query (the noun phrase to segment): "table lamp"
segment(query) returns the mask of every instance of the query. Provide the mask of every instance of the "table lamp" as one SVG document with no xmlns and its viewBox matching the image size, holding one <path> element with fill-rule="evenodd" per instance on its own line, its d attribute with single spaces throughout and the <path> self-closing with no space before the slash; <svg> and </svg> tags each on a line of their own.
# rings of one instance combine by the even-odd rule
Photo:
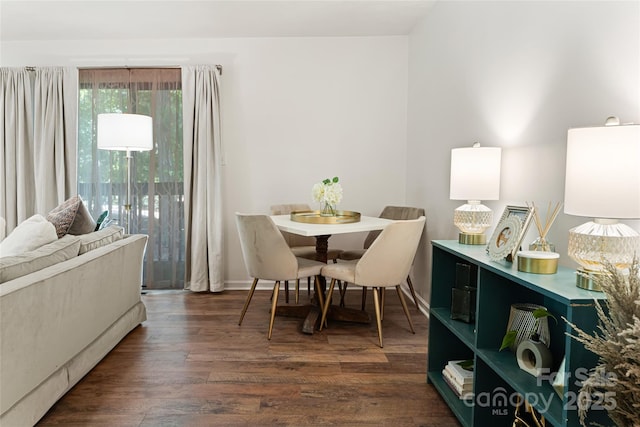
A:
<svg viewBox="0 0 640 427">
<path fill-rule="evenodd" d="M 150 151 L 153 147 L 153 139 L 152 118 L 148 116 L 136 114 L 110 113 L 105 114 L 98 114 L 97 135 L 97 144 L 99 149 L 121 151 L 126 151 L 127 165 L 127 185 L 126 198 L 124 206 L 126 215 L 126 224 L 125 229 L 127 234 L 130 234 L 131 211 L 131 171 L 132 151 Z"/>
<path fill-rule="evenodd" d="M 481 147 L 479 143 L 475 143 L 472 147 L 452 149 L 450 179 L 450 200 L 467 200 L 467 203 L 457 208 L 454 212 L 454 224 L 460 229 L 459 238 L 459 243 L 463 244 L 476 245 L 486 244 L 485 230 L 492 225 L 492 210 L 481 204 L 481 200 L 498 200 L 499 196 L 500 183 L 501 149 L 494 147 Z"/>
<path fill-rule="evenodd" d="M 640 234 L 627 225 L 619 223 L 619 219 L 640 219 L 640 125 L 626 124 L 622 126 L 617 118 L 609 117 L 605 126 L 568 129 L 564 212 L 570 215 L 594 217 L 595 219 L 569 230 L 568 255 L 580 265 L 577 274 L 577 286 L 584 289 L 600 291 L 597 278 L 604 270 L 603 261 L 607 261 L 622 269 L 629 267 L 635 252 L 640 251 Z"/>
</svg>

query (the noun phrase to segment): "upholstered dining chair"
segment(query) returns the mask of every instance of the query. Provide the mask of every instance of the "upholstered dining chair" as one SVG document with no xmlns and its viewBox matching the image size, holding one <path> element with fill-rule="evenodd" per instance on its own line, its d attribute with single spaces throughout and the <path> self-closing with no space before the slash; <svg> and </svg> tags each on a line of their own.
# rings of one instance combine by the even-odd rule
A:
<svg viewBox="0 0 640 427">
<path fill-rule="evenodd" d="M 400 287 L 402 282 L 407 276 L 412 265 L 425 223 L 425 217 L 421 215 L 418 219 L 395 222 L 386 226 L 359 260 L 348 262 L 327 265 L 322 268 L 321 275 L 331 280 L 323 308 L 320 326 L 320 331 L 326 320 L 328 310 L 331 303 L 331 297 L 336 281 L 339 280 L 363 287 L 372 287 L 373 291 L 377 328 L 380 347 L 383 347 L 381 307 L 379 291 L 391 286 L 395 287 L 403 309 L 408 320 L 411 332 L 415 333 L 410 315 Z"/>
<path fill-rule="evenodd" d="M 259 280 L 275 281 L 272 297 L 272 303 L 268 335 L 268 339 L 271 339 L 277 305 L 280 282 L 287 280 L 295 280 L 297 284 L 300 278 L 314 277 L 317 291 L 321 305 L 323 300 L 318 278 L 324 263 L 295 256 L 287 244 L 284 238 L 269 216 L 265 215 L 255 215 L 236 213 L 236 224 L 238 229 L 242 252 L 246 267 L 253 280 L 250 290 L 240 316 L 239 325 L 241 325 Z"/>
<path fill-rule="evenodd" d="M 281 231 L 285 239 L 295 256 L 312 260 L 316 260 L 316 254 L 315 237 L 311 236 L 303 236 L 292 233 Z M 271 215 L 284 215 L 289 214 L 294 211 L 300 211 L 311 210 L 310 205 L 298 203 L 296 204 L 283 204 L 273 205 L 270 207 Z M 340 256 L 343 250 L 332 248 L 327 249 L 327 261 L 332 261 L 336 263 Z M 299 287 L 296 283 L 295 294 L 295 303 L 299 303 Z M 288 303 L 288 283 L 285 282 L 285 299 Z M 308 292 L 310 293 L 310 278 L 308 278 L 307 283 Z M 339 284 L 340 289 L 342 292 L 342 284 Z"/>
<path fill-rule="evenodd" d="M 396 220 L 413 220 L 425 215 L 425 211 L 423 208 L 399 206 L 386 206 L 378 217 L 382 218 Z M 356 260 L 361 258 L 366 251 L 376 239 L 381 232 L 379 229 L 368 233 L 363 245 L 363 249 L 349 250 L 341 251 L 340 256 L 340 260 Z M 406 281 L 417 310 L 419 311 L 419 306 L 413 285 L 411 279 L 410 274 L 407 274 Z M 362 292 L 362 310 L 365 310 L 367 290 L 365 286 Z M 348 284 L 344 283 L 341 290 L 341 305 L 343 305 L 344 295 Z"/>
</svg>

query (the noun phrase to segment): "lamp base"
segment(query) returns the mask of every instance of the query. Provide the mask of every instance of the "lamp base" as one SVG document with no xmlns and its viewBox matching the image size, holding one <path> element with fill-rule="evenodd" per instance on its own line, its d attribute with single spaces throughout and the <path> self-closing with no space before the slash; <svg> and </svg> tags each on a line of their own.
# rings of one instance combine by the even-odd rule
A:
<svg viewBox="0 0 640 427">
<path fill-rule="evenodd" d="M 576 272 L 576 286 L 579 288 L 591 291 L 602 292 L 602 288 L 599 284 L 599 278 L 603 273 L 599 272 L 589 271 L 579 268 Z"/>
<path fill-rule="evenodd" d="M 469 245 L 482 245 L 486 244 L 486 235 L 483 233 L 473 233 L 459 232 L 459 243 Z"/>
</svg>

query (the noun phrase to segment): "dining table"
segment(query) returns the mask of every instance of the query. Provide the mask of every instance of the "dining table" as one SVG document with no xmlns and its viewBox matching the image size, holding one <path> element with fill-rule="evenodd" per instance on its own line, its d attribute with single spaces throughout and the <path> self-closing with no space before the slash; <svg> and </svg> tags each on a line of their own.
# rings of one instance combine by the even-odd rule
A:
<svg viewBox="0 0 640 427">
<path fill-rule="evenodd" d="M 314 236 L 316 241 L 316 260 L 327 263 L 328 240 L 332 235 L 382 230 L 388 225 L 396 221 L 383 218 L 360 215 L 359 221 L 342 223 L 320 223 L 322 224 L 293 221 L 290 214 L 286 215 L 272 215 L 271 219 L 280 230 L 303 236 Z M 276 315 L 304 318 L 302 329 L 303 333 L 312 334 L 318 328 L 321 311 L 317 298 L 313 297 L 310 304 L 300 304 L 277 306 Z M 360 323 L 370 323 L 369 314 L 365 311 L 332 305 L 327 315 L 327 319 Z M 326 293 L 326 283 L 323 277 L 320 277 L 321 291 Z"/>
</svg>

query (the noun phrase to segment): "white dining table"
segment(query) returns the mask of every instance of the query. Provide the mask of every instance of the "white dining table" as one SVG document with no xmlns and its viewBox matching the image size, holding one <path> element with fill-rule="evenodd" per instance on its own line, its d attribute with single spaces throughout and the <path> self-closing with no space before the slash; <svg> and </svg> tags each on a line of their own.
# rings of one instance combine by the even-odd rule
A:
<svg viewBox="0 0 640 427">
<path fill-rule="evenodd" d="M 316 251 L 318 255 L 318 260 L 327 263 L 326 255 L 328 240 L 331 235 L 380 230 L 384 229 L 387 225 L 395 221 L 377 217 L 361 216 L 358 222 L 331 224 L 318 224 L 299 222 L 291 220 L 290 215 L 285 215 L 273 215 L 271 218 L 277 227 L 283 231 L 304 236 L 312 236 L 316 238 Z"/>
<path fill-rule="evenodd" d="M 359 222 L 332 224 L 317 224 L 293 221 L 288 214 L 284 215 L 276 215 L 270 216 L 274 223 L 280 230 L 304 236 L 312 236 L 316 238 L 316 260 L 327 263 L 328 240 L 331 235 L 382 230 L 388 225 L 396 221 L 377 217 L 361 216 Z M 320 310 L 317 299 L 313 297 L 312 304 L 277 306 L 276 315 L 305 318 L 302 328 L 303 333 L 313 334 L 318 325 Z M 328 319 L 364 323 L 370 323 L 370 318 L 367 312 L 343 307 L 332 306 L 328 314 Z M 324 278 L 321 278 L 321 287 L 324 293 L 326 288 Z"/>
</svg>

